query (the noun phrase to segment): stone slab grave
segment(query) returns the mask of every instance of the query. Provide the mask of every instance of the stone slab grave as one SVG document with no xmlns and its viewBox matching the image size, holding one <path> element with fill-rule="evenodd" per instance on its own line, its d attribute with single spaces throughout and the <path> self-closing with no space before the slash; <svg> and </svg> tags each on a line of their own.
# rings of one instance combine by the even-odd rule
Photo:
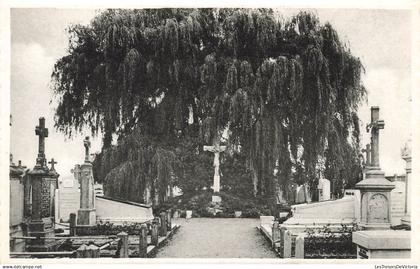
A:
<svg viewBox="0 0 420 269">
<path fill-rule="evenodd" d="M 292 217 L 286 220 L 281 226 L 298 233 L 303 231 L 308 228 L 320 228 L 326 225 L 330 225 L 331 228 L 341 228 L 342 224 L 351 225 L 360 219 L 360 192 L 357 190 L 346 190 L 344 197 L 340 199 L 304 204 L 293 205 L 291 208 L 292 213 Z"/>
<path fill-rule="evenodd" d="M 151 207 L 152 206 L 132 202 L 120 200 L 103 196 L 96 196 L 96 200 L 95 204 L 96 208 L 96 217 L 97 221 L 110 222 L 114 223 L 119 224 L 126 222 L 136 222 L 141 223 L 153 220 L 153 211 Z"/>
<path fill-rule="evenodd" d="M 360 231 L 352 234 L 353 239 L 353 243 L 357 244 L 357 255 L 359 259 L 382 259 L 411 258 L 411 231 L 376 230 L 373 231 Z"/>
</svg>

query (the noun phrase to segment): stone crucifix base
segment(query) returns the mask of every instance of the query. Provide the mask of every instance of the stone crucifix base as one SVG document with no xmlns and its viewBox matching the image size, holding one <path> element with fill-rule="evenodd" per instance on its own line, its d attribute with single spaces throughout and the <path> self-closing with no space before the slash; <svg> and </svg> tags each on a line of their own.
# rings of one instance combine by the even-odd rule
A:
<svg viewBox="0 0 420 269">
<path fill-rule="evenodd" d="M 212 204 L 220 204 L 222 202 L 222 198 L 220 196 L 216 195 L 212 195 Z"/>
</svg>

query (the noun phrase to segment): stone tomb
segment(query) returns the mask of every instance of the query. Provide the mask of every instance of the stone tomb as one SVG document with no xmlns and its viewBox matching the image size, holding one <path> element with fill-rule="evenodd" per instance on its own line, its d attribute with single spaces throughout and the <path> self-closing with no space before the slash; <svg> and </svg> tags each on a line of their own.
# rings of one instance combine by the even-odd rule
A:
<svg viewBox="0 0 420 269">
<path fill-rule="evenodd" d="M 352 237 L 354 242 L 357 246 L 357 255 L 358 259 L 383 259 L 410 258 L 411 248 L 410 242 L 411 232 L 407 231 L 379 230 L 375 230 L 373 231 L 361 231 L 353 233 Z"/>
<path fill-rule="evenodd" d="M 280 226 L 289 230 L 293 233 L 298 233 L 303 232 L 308 228 L 321 228 L 326 225 L 330 225 L 330 229 L 340 229 L 344 225 L 352 225 L 360 220 L 360 192 L 357 190 L 346 190 L 343 198 L 335 200 L 331 200 L 319 202 L 294 205 L 291 207 L 292 217 L 283 222 Z"/>
<path fill-rule="evenodd" d="M 395 188 L 393 183 L 385 179 L 384 174 L 381 170 L 379 162 L 379 129 L 384 129 L 384 122 L 379 119 L 379 107 L 371 107 L 371 122 L 368 126 L 372 133 L 372 143 L 371 168 L 367 170 L 365 179 L 356 184 L 356 188 L 360 189 L 362 198 L 361 201 L 361 227 L 366 231 L 357 231 L 352 234 L 353 243 L 357 244 L 358 258 L 409 258 L 411 254 L 411 250 L 410 231 L 404 231 L 398 230 L 394 231 L 390 229 L 391 221 L 391 190 Z"/>
<path fill-rule="evenodd" d="M 141 204 L 112 198 L 103 196 L 96 196 L 95 206 L 96 212 L 96 217 L 97 221 L 107 222 L 111 222 L 115 224 L 120 224 L 130 222 L 142 223 L 150 221 L 154 219 L 152 207 L 149 205 Z"/>
</svg>

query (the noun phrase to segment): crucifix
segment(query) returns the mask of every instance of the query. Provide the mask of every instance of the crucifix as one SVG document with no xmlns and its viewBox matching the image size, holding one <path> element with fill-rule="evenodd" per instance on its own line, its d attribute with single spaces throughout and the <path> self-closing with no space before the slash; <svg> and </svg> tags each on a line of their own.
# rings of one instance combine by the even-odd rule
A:
<svg viewBox="0 0 420 269">
<path fill-rule="evenodd" d="M 86 136 L 84 141 L 82 142 L 84 142 L 85 152 L 85 163 L 89 163 L 90 162 L 89 159 L 89 149 L 91 145 L 91 143 L 89 139 L 89 136 Z"/>
<path fill-rule="evenodd" d="M 52 158 L 50 162 L 47 163 L 51 164 L 50 172 L 51 171 L 55 171 L 55 169 L 54 165 L 58 163 L 53 159 L 55 158 Z"/>
<path fill-rule="evenodd" d="M 41 117 L 40 119 L 39 117 L 39 124 L 37 127 L 36 125 L 35 134 L 39 136 L 39 143 L 38 156 L 36 160 L 36 167 L 44 167 L 45 165 L 45 138 L 48 137 L 48 130 L 49 129 L 45 128 L 45 118 Z"/>
<path fill-rule="evenodd" d="M 218 193 L 220 190 L 220 174 L 219 170 L 220 162 L 220 153 L 226 150 L 226 146 L 220 146 L 220 140 L 217 140 L 217 142 L 215 142 L 213 146 L 205 146 L 203 147 L 204 151 L 209 151 L 214 153 L 214 163 L 213 161 L 214 170 L 213 189 L 214 193 Z"/>
<path fill-rule="evenodd" d="M 363 151 L 362 152 L 366 154 L 366 156 L 364 162 L 364 166 L 367 167 L 371 166 L 371 151 L 370 144 L 366 144 L 366 148 L 361 150 Z"/>
<path fill-rule="evenodd" d="M 371 108 L 371 123 L 367 125 L 366 130 L 367 128 L 367 132 L 371 131 L 371 145 L 370 162 L 370 166 L 374 167 L 379 169 L 380 165 L 379 160 L 379 131 L 380 129 L 384 129 L 385 124 L 384 121 L 379 119 L 379 107 L 375 106 L 374 106 L 372 107 Z"/>
</svg>

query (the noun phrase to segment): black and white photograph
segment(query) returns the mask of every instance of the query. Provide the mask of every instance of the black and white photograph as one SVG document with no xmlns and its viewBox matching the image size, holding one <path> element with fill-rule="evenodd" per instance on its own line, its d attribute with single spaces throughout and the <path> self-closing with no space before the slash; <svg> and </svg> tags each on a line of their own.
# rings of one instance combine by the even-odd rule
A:
<svg viewBox="0 0 420 269">
<path fill-rule="evenodd" d="M 8 260 L 23 259 L 66 261 L 86 258 L 104 260 L 133 259 L 138 262 L 148 259 L 246 259 L 291 262 L 303 260 L 347 259 L 351 263 L 361 259 L 413 259 L 412 210 L 416 210 L 415 191 L 419 183 L 412 175 L 412 151 L 417 139 L 414 127 L 419 108 L 412 105 L 416 98 L 414 83 L 415 18 L 419 14 L 411 9 L 370 8 L 258 7 L 110 7 L 61 8 L 53 7 L 10 7 L 10 36 L 6 36 L 10 49 L 10 85 L 7 102 L 10 109 L 2 114 L 2 128 L 11 135 L 2 151 L 9 163 L 1 166 L 10 179 L 3 178 L 4 190 L 2 215 L 8 218 L 2 253 Z"/>
</svg>

